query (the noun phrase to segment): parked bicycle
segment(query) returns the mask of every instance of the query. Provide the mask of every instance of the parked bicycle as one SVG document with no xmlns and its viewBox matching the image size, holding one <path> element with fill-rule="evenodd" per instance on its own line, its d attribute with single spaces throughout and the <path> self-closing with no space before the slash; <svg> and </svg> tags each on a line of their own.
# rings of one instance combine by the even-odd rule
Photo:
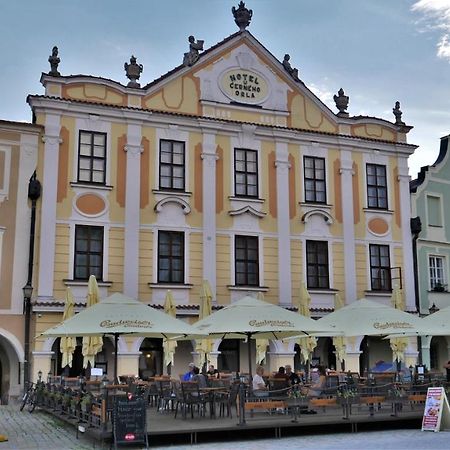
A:
<svg viewBox="0 0 450 450">
<path fill-rule="evenodd" d="M 22 412 L 26 405 L 27 405 L 27 410 L 31 413 L 33 412 L 36 406 L 37 398 L 37 386 L 36 384 L 31 382 L 29 386 L 22 399 L 22 402 L 20 408 L 20 412 L 21 410 Z"/>
</svg>

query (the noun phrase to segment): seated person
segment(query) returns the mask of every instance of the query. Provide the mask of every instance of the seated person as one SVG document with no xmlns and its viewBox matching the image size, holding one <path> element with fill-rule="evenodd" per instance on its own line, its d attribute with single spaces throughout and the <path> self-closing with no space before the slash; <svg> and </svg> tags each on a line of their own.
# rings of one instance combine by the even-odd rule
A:
<svg viewBox="0 0 450 450">
<path fill-rule="evenodd" d="M 285 371 L 285 367 L 281 366 L 278 371 L 273 377 L 278 379 L 288 381 L 289 379 L 289 378 Z"/>
<path fill-rule="evenodd" d="M 289 380 L 291 385 L 300 384 L 301 382 L 300 377 L 294 372 L 292 372 L 292 369 L 290 365 L 286 365 L 285 368 L 285 372 Z"/>
<path fill-rule="evenodd" d="M 269 394 L 268 389 L 263 379 L 264 369 L 262 366 L 257 366 L 256 370 L 256 374 L 253 377 L 252 385 L 253 393 L 255 396 L 262 397 L 268 397 Z"/>
<path fill-rule="evenodd" d="M 219 378 L 219 371 L 216 369 L 215 369 L 214 365 L 209 365 L 208 372 L 207 370 L 207 375 L 212 378 Z"/>
<path fill-rule="evenodd" d="M 314 397 L 319 397 L 322 393 L 323 391 L 326 387 L 326 370 L 324 366 L 323 365 L 319 365 L 318 367 L 317 365 L 318 374 L 318 378 L 316 382 L 312 385 L 310 387 L 307 392 L 307 395 L 309 398 Z"/>
<path fill-rule="evenodd" d="M 199 382 L 198 383 L 200 389 L 205 388 L 207 387 L 207 383 L 206 379 L 204 375 L 200 373 L 200 369 L 198 367 L 194 367 L 193 370 L 193 375 L 191 379 L 191 381 Z"/>
<path fill-rule="evenodd" d="M 191 381 L 191 380 L 193 376 L 194 375 L 193 370 L 195 366 L 194 363 L 190 362 L 188 366 L 189 368 L 188 372 L 187 372 L 182 376 L 182 380 L 180 381 Z"/>
</svg>

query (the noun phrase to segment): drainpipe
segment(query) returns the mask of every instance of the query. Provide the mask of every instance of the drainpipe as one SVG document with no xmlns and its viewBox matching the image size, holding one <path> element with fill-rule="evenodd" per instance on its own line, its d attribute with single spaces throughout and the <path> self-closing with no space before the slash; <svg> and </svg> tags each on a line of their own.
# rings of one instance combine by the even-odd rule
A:
<svg viewBox="0 0 450 450">
<path fill-rule="evenodd" d="M 413 260 L 414 282 L 415 302 L 417 310 L 420 316 L 420 302 L 418 274 L 418 269 L 417 246 L 417 240 L 422 229 L 421 225 L 421 221 L 419 216 L 410 219 L 410 226 L 413 237 L 412 242 Z M 422 343 L 421 336 L 418 336 L 417 341 L 419 352 L 418 357 L 418 361 L 421 366 L 422 362 Z"/>
<path fill-rule="evenodd" d="M 36 204 L 41 194 L 41 185 L 39 181 L 36 177 L 36 173 L 35 171 L 29 181 L 28 192 L 28 197 L 31 201 L 31 217 L 30 224 L 29 247 L 28 269 L 26 285 L 23 287 L 24 301 L 25 326 L 24 333 L 24 388 L 25 392 L 30 381 L 30 333 L 31 313 L 32 309 L 31 302 L 31 298 L 33 289 L 32 284 L 34 253 L 35 232 L 36 218 Z"/>
</svg>

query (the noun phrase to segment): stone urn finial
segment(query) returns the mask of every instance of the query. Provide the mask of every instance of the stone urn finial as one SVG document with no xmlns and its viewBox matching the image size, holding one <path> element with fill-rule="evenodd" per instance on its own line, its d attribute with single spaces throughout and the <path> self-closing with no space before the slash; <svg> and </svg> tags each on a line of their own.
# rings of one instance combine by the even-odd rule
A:
<svg viewBox="0 0 450 450">
<path fill-rule="evenodd" d="M 50 64 L 51 69 L 48 73 L 48 75 L 57 77 L 61 76 L 58 70 L 58 66 L 60 62 L 60 58 L 58 56 L 58 47 L 54 46 L 52 50 L 52 54 L 49 56 L 48 61 Z"/>
<path fill-rule="evenodd" d="M 405 124 L 406 123 L 402 121 L 402 112 L 400 109 L 400 102 L 398 101 L 397 100 L 393 109 L 393 113 L 395 117 L 395 124 L 399 126 L 404 126 Z"/>
<path fill-rule="evenodd" d="M 233 17 L 234 15 L 236 25 L 238 26 L 240 31 L 244 31 L 249 25 L 253 14 L 253 11 L 246 8 L 244 2 L 240 0 L 237 10 L 233 5 L 232 9 Z"/>
<path fill-rule="evenodd" d="M 349 117 L 349 113 L 347 112 L 346 111 L 348 107 L 349 101 L 349 96 L 346 96 L 343 89 L 341 87 L 338 92 L 338 95 L 334 95 L 334 99 L 336 106 L 339 111 L 336 116 L 343 117 Z"/>
<path fill-rule="evenodd" d="M 126 63 L 125 61 L 124 67 L 126 74 L 127 78 L 130 79 L 129 84 L 128 82 L 127 87 L 138 88 L 140 88 L 140 84 L 136 81 L 140 78 L 140 74 L 142 73 L 143 69 L 143 65 L 141 64 L 137 64 L 137 60 L 135 56 L 133 54 L 130 58 L 130 64 Z"/>
</svg>

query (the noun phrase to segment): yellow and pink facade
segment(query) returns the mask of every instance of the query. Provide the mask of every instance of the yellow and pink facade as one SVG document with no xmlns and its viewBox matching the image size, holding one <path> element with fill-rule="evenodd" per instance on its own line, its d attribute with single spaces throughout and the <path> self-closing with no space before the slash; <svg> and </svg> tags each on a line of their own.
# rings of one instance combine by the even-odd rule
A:
<svg viewBox="0 0 450 450">
<path fill-rule="evenodd" d="M 408 311 L 415 310 L 410 224 L 408 157 L 416 148 L 405 140 L 410 127 L 376 118 L 334 113 L 246 30 L 241 30 L 200 54 L 195 64 L 181 66 L 143 87 L 131 87 L 100 77 L 41 75 L 45 93 L 27 97 L 37 125 L 44 128 L 38 150 L 37 175 L 43 187 L 39 208 L 33 287 L 35 335 L 60 322 L 66 288 L 70 286 L 81 309 L 86 296 L 88 271 L 96 274 L 103 297 L 118 291 L 152 305 L 162 305 L 168 288 L 173 292 L 180 317 L 191 322 L 197 320 L 202 280 L 210 281 L 216 306 L 226 305 L 250 293 L 262 292 L 266 301 L 291 308 L 303 282 L 309 288 L 313 318 L 333 310 L 336 292 L 349 304 L 364 296 L 389 304 L 392 285 L 401 280 Z M 121 337 L 119 344 L 119 373 L 139 373 L 142 338 Z M 33 373 L 50 371 L 55 342 L 38 337 L 33 348 Z M 270 342 L 268 364 L 273 369 L 294 359 L 294 342 Z M 180 373 L 195 354 L 195 345 L 180 344 L 175 355 L 174 373 Z M 347 368 L 359 370 L 361 336 L 347 341 Z M 412 344 L 407 350 L 408 365 L 415 359 L 417 351 Z M 217 340 L 211 360 L 216 363 L 221 351 Z"/>
</svg>

